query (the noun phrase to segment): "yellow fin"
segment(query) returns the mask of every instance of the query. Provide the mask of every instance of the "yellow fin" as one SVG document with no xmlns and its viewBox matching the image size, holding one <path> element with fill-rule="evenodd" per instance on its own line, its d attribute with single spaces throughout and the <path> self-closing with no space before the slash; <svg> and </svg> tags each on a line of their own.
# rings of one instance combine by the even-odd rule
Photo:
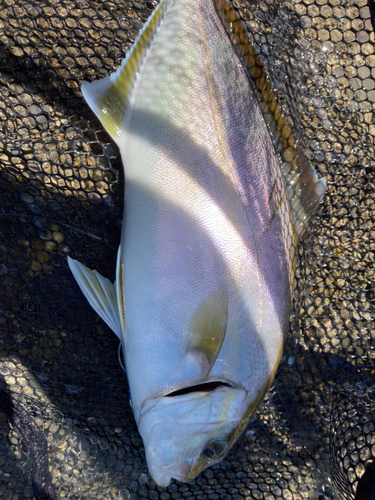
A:
<svg viewBox="0 0 375 500">
<path fill-rule="evenodd" d="M 185 352 L 195 355 L 204 355 L 208 365 L 208 374 L 216 360 L 219 353 L 225 336 L 227 324 L 228 304 L 228 298 L 226 288 L 223 286 L 212 293 L 197 310 L 190 326 L 189 336 L 186 345 Z"/>
<path fill-rule="evenodd" d="M 292 219 L 297 239 L 301 237 L 323 198 L 327 184 L 323 178 L 318 179 L 316 171 L 307 160 L 292 134 L 290 128 L 287 124 L 268 79 L 265 69 L 249 39 L 236 12 L 227 0 L 214 0 L 215 9 L 232 44 L 242 64 L 248 75 L 250 83 L 256 96 L 277 155 L 280 161 L 281 170 L 290 204 Z"/>
<path fill-rule="evenodd" d="M 102 80 L 90 83 L 84 82 L 81 87 L 82 92 L 85 99 L 91 108 L 98 117 L 108 132 L 117 143 L 120 139 L 123 120 L 125 115 L 130 94 L 132 90 L 139 68 L 142 64 L 142 60 L 163 17 L 169 0 L 161 0 L 160 4 L 150 16 L 118 70 Z"/>
</svg>

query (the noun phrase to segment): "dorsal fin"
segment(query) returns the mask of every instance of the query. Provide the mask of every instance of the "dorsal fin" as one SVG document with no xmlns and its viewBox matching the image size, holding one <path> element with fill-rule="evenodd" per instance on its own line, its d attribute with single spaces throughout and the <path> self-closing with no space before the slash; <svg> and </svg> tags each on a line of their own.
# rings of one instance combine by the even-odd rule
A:
<svg viewBox="0 0 375 500">
<path fill-rule="evenodd" d="M 301 149 L 297 144 L 283 115 L 267 77 L 265 69 L 249 39 L 236 12 L 227 0 L 214 0 L 215 7 L 219 17 L 246 72 L 257 99 L 274 146 L 280 160 L 282 174 L 284 179 L 288 198 L 290 203 L 296 236 L 300 238 L 308 225 L 325 193 L 326 183 L 323 178 L 318 179 L 316 171 L 305 157 Z"/>
<path fill-rule="evenodd" d="M 82 83 L 81 89 L 84 97 L 91 108 L 98 117 L 115 142 L 118 143 L 121 135 L 121 130 L 129 99 L 139 68 L 156 31 L 164 15 L 169 2 L 168 0 L 161 0 L 159 5 L 146 22 L 118 70 L 106 78 L 99 81 L 90 83 L 86 82 Z"/>
<path fill-rule="evenodd" d="M 196 312 L 192 320 L 188 337 L 185 347 L 185 353 L 200 357 L 204 362 L 202 367 L 206 373 L 204 374 L 207 376 L 216 360 L 221 348 L 225 335 L 227 326 L 228 298 L 226 288 L 223 286 L 212 293 L 201 305 Z"/>
</svg>

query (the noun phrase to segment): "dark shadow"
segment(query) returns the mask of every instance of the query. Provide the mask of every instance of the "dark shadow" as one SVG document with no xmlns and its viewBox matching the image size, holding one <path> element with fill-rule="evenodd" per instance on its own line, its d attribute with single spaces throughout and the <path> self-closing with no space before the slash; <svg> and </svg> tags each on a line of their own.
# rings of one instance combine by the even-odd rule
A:
<svg viewBox="0 0 375 500">
<path fill-rule="evenodd" d="M 52 484 L 52 480 L 48 465 L 47 441 L 44 434 L 37 426 L 25 407 L 17 401 L 14 395 L 7 390 L 5 381 L 1 380 L 0 385 L 0 408 L 9 423 L 20 437 L 28 452 L 28 456 L 31 462 L 32 466 L 31 476 L 33 493 L 36 500 L 58 500 Z"/>
<path fill-rule="evenodd" d="M 355 500 L 374 500 L 375 496 L 375 462 L 371 461 L 366 467 L 365 473 L 361 478 L 358 483 Z"/>
</svg>

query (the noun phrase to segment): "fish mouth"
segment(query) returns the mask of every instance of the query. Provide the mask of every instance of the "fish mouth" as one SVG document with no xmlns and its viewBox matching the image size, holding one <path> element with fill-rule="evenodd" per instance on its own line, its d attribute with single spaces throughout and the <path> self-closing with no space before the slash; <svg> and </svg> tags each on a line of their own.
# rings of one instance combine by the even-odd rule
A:
<svg viewBox="0 0 375 500">
<path fill-rule="evenodd" d="M 138 414 L 138 427 L 144 443 L 149 471 L 155 482 L 160 486 L 165 486 L 169 484 L 172 478 L 185 482 L 192 480 L 200 471 L 221 459 L 224 448 L 219 448 L 220 444 L 225 443 L 225 452 L 231 445 L 231 435 L 239 425 L 248 405 L 248 394 L 245 389 L 225 379 L 220 380 L 214 379 L 208 380 L 193 380 L 188 384 L 172 387 L 162 396 L 145 401 Z M 212 453 L 217 453 L 214 459 Z"/>
<path fill-rule="evenodd" d="M 217 381 L 210 381 L 208 382 L 202 383 L 182 388 L 171 392 L 164 395 L 164 397 L 175 397 L 197 392 L 208 392 L 206 393 L 212 392 L 221 387 L 226 387 L 233 388 L 233 386 L 227 382 Z"/>
</svg>

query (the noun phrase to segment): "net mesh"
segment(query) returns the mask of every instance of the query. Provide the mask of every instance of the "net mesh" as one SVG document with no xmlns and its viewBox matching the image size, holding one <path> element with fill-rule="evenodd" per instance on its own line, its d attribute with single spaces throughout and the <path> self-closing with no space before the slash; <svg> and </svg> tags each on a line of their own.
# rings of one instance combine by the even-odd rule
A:
<svg viewBox="0 0 375 500">
<path fill-rule="evenodd" d="M 83 298 L 67 266 L 67 254 L 113 280 L 122 219 L 123 197 L 122 168 L 118 150 L 84 101 L 78 87 L 81 81 L 103 78 L 117 68 L 155 5 L 149 2 L 121 0 L 112 1 L 0 0 L 0 409 L 0 497 L 5 499 L 52 498 L 133 500 L 140 499 L 303 500 L 354 499 L 358 480 L 375 456 L 374 305 L 375 201 L 374 197 L 375 75 L 374 38 L 367 1 L 314 0 L 272 1 L 232 0 L 265 67 L 282 108 L 310 161 L 327 181 L 327 192 L 316 218 L 299 246 L 293 313 L 283 358 L 270 393 L 245 432 L 223 462 L 208 469 L 188 485 L 174 482 L 167 488 L 157 487 L 148 474 L 144 450 L 129 404 L 127 382 L 117 359 L 118 341 Z"/>
</svg>

